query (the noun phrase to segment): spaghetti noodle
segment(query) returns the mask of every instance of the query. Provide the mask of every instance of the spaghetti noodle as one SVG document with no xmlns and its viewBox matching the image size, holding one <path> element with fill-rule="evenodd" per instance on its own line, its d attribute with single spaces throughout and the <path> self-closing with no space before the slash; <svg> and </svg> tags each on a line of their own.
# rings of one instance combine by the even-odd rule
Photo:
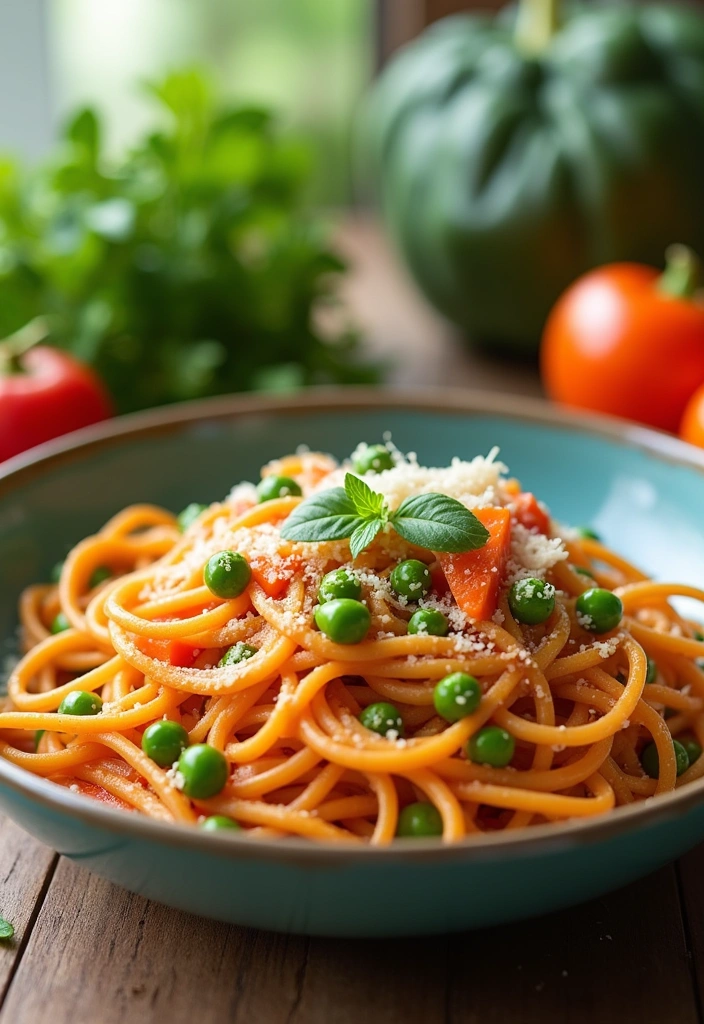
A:
<svg viewBox="0 0 704 1024">
<path fill-rule="evenodd" d="M 11 762 L 77 792 L 160 820 L 243 830 L 248 836 L 296 836 L 318 841 L 388 844 L 398 836 L 440 835 L 449 843 L 483 832 L 598 815 L 686 784 L 704 775 L 704 701 L 704 638 L 669 603 L 676 596 L 704 599 L 697 588 L 653 582 L 589 534 L 561 529 L 492 456 L 429 470 L 387 446 L 383 465 L 362 475 L 394 510 L 408 496 L 440 491 L 474 510 L 490 538 L 479 550 L 445 555 L 412 545 L 387 525 L 353 560 L 348 539 L 307 542 L 284 539 L 281 527 L 306 498 L 341 486 L 346 469 L 322 454 L 300 454 L 268 465 L 262 473 L 267 486 L 239 485 L 225 502 L 189 511 L 190 524 L 182 533 L 173 514 L 149 505 L 127 508 L 68 554 L 57 583 L 29 586 L 19 601 L 25 654 L 10 676 L 7 698 L 0 707 L 0 754 Z M 365 636 L 352 639 L 338 628 L 354 604 Z M 415 594 L 393 570 L 412 564 L 425 582 Z M 220 570 L 220 585 L 207 575 L 213 565 Z"/>
</svg>

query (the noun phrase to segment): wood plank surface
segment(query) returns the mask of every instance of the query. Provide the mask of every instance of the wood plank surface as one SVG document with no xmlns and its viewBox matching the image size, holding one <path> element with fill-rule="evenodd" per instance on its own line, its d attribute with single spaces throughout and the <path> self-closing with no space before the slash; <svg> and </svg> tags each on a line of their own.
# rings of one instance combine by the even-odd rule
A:
<svg viewBox="0 0 704 1024">
<path fill-rule="evenodd" d="M 0 914 L 14 924 L 15 936 L 11 941 L 0 943 L 0 1001 L 8 988 L 42 900 L 52 877 L 57 858 L 53 852 L 30 839 L 16 826 L 6 819 L 0 817 Z"/>
<path fill-rule="evenodd" d="M 17 924 L 17 942 L 0 947 L 0 1024 L 354 1024 L 626 1024 L 702 1024 L 700 988 L 704 985 L 704 847 L 679 864 L 603 899 L 544 918 L 465 935 L 390 941 L 342 941 L 278 936 L 219 924 L 170 910 L 119 889 L 67 861 L 56 862 L 52 854 L 8 823 L 0 821 L 0 910 Z M 393 384 L 461 384 L 534 395 L 540 391 L 536 369 L 506 365 L 468 354 L 454 332 L 420 300 L 373 224 L 363 218 L 345 225 L 340 242 L 355 268 L 345 293 L 376 354 L 397 359 Z"/>
<path fill-rule="evenodd" d="M 0 1014 L 0 1024 L 162 1024 L 209 1024 L 217 1022 L 283 1024 L 452 1024 L 545 1024 L 568 1021 L 572 1024 L 668 1024 L 675 1008 L 677 1024 L 696 1024 L 699 1020 L 673 867 L 606 898 L 541 919 L 458 936 L 382 941 L 356 941 L 287 937 L 231 927 L 170 910 L 118 889 L 69 862 L 61 861 Z"/>
</svg>

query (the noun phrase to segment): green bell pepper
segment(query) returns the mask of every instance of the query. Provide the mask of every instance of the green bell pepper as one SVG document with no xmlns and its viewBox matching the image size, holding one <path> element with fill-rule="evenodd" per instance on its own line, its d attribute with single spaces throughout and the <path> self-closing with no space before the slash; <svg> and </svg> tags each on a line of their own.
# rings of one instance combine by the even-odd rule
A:
<svg viewBox="0 0 704 1024">
<path fill-rule="evenodd" d="M 704 14 L 668 3 L 648 7 L 623 3 L 565 8 L 556 0 L 523 0 L 510 19 L 458 14 L 433 26 L 389 65 L 372 94 L 363 124 L 364 154 L 376 177 L 388 226 L 420 287 L 433 304 L 478 342 L 523 353 L 534 353 L 549 310 L 566 287 L 591 267 L 623 259 L 662 265 L 663 252 L 676 240 L 704 253 Z"/>
</svg>

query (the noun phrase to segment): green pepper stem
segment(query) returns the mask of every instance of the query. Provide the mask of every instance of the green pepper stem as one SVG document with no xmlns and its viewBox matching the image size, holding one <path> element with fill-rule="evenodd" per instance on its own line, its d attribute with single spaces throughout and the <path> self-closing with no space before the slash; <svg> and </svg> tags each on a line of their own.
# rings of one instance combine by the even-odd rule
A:
<svg viewBox="0 0 704 1024">
<path fill-rule="evenodd" d="M 670 247 L 666 253 L 666 267 L 658 282 L 658 288 L 660 292 L 675 298 L 686 299 L 693 298 L 704 283 L 704 276 L 702 264 L 697 255 L 686 246 L 679 244 Z"/>
<path fill-rule="evenodd" d="M 0 343 L 0 376 L 23 373 L 24 369 L 22 358 L 29 350 L 48 338 L 50 331 L 49 325 L 46 319 L 42 317 L 37 317 L 26 324 L 16 332 Z"/>
<path fill-rule="evenodd" d="M 519 0 L 515 34 L 516 45 L 519 51 L 528 57 L 537 57 L 546 50 L 560 25 L 560 14 L 561 0 Z"/>
</svg>

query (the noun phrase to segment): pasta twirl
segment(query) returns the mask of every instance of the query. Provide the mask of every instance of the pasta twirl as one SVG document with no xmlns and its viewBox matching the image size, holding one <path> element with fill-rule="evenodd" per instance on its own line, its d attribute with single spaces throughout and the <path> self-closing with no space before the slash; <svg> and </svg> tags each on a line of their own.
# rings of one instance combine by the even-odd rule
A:
<svg viewBox="0 0 704 1024">
<path fill-rule="evenodd" d="M 57 584 L 32 585 L 19 600 L 25 654 L 13 672 L 0 713 L 0 755 L 28 770 L 100 801 L 161 820 L 236 829 L 251 837 L 300 837 L 314 841 L 386 844 L 406 836 L 440 835 L 448 843 L 485 832 L 593 816 L 676 788 L 704 775 L 704 671 L 704 640 L 694 624 L 679 617 L 669 600 L 677 595 L 704 600 L 697 588 L 653 582 L 590 534 L 564 530 L 491 456 L 432 470 L 386 446 L 382 455 L 341 465 L 315 452 L 292 456 L 264 467 L 264 486 L 239 485 L 223 503 L 189 510 L 190 525 L 151 505 L 128 508 L 69 554 Z M 372 491 L 380 526 L 368 527 L 353 558 L 350 535 L 290 540 L 292 514 L 343 495 L 353 469 Z M 473 548 L 435 551 L 393 515 L 411 498 L 440 495 L 472 510 Z"/>
</svg>

